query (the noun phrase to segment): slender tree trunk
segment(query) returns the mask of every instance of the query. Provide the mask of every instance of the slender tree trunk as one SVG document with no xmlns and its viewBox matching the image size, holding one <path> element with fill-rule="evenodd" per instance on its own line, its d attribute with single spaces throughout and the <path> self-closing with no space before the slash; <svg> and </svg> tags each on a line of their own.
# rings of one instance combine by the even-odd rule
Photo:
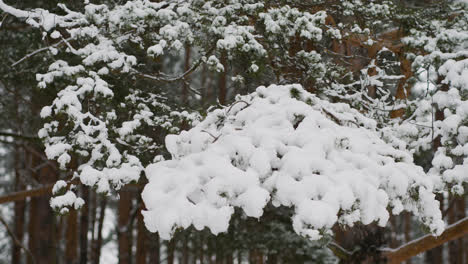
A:
<svg viewBox="0 0 468 264">
<path fill-rule="evenodd" d="M 86 264 L 88 260 L 88 241 L 89 219 L 89 187 L 82 185 L 82 197 L 85 202 L 84 206 L 81 208 L 80 223 L 80 264 Z"/>
<path fill-rule="evenodd" d="M 167 247 L 167 264 L 172 264 L 174 263 L 175 251 L 175 246 L 176 242 L 174 236 L 169 242 L 168 240 Z"/>
<path fill-rule="evenodd" d="M 35 258 L 36 258 L 36 254 L 37 252 L 36 247 L 38 232 L 38 223 L 36 218 L 38 213 L 38 198 L 34 197 L 35 198 L 31 198 L 31 200 L 29 204 L 29 211 L 28 232 L 28 247 L 34 257 Z M 29 255 L 27 263 L 30 264 L 34 264 L 34 261 Z"/>
<path fill-rule="evenodd" d="M 146 264 L 146 244 L 147 239 L 146 234 L 146 229 L 144 224 L 143 215 L 141 214 L 141 210 L 139 210 L 137 218 L 137 235 L 136 256 L 136 264 Z M 144 209 L 142 205 L 141 209 Z"/>
<path fill-rule="evenodd" d="M 150 245 L 149 264 L 159 264 L 160 262 L 161 251 L 160 246 L 160 241 L 159 236 L 157 233 L 150 236 L 152 237 Z"/>
<path fill-rule="evenodd" d="M 224 66 L 224 70 L 221 74 L 218 85 L 218 100 L 220 104 L 224 105 L 226 104 L 227 88 L 227 56 L 225 52 L 224 51 L 221 55 L 221 59 L 220 61 L 223 66 Z"/>
<path fill-rule="evenodd" d="M 184 82 L 182 92 L 182 101 L 184 104 L 188 103 L 188 94 L 190 82 L 188 78 L 184 80 Z M 190 63 L 191 49 L 189 45 L 186 45 L 185 50 L 185 59 L 184 72 L 187 72 L 190 68 Z"/>
<path fill-rule="evenodd" d="M 182 257 L 182 264 L 188 264 L 189 262 L 189 235 L 187 234 L 186 233 L 183 239 Z"/>
<path fill-rule="evenodd" d="M 101 251 L 102 243 L 102 233 L 103 225 L 105 217 L 105 213 L 107 205 L 107 198 L 103 195 L 100 199 L 100 212 L 98 222 L 97 236 L 95 245 L 93 245 L 93 263 L 95 264 L 99 264 L 100 260 Z"/>
<path fill-rule="evenodd" d="M 119 264 L 131 264 L 131 240 L 130 231 L 131 227 L 130 227 L 131 201 L 131 195 L 130 191 L 126 190 L 120 190 L 120 196 L 118 208 L 119 213 L 118 220 L 118 234 L 119 260 Z"/>
<path fill-rule="evenodd" d="M 17 239 L 23 244 L 24 229 L 25 217 L 25 210 L 26 204 L 24 200 L 15 202 L 14 207 L 14 232 Z M 16 147 L 14 156 L 15 170 L 15 190 L 18 191 L 23 190 L 25 187 L 21 180 L 21 176 L 19 172 L 20 155 L 18 147 L 17 149 Z M 12 243 L 12 264 L 21 264 L 21 247 L 15 243 Z"/>
<path fill-rule="evenodd" d="M 405 243 L 407 243 L 411 241 L 411 235 L 410 237 L 411 227 L 411 216 L 409 212 L 406 212 L 404 216 L 404 227 Z M 411 260 L 407 260 L 406 263 L 407 264 L 411 264 Z"/>
<path fill-rule="evenodd" d="M 90 223 L 91 231 L 90 229 L 91 235 L 91 256 L 92 258 L 93 250 L 95 249 L 93 249 L 96 244 L 96 231 L 97 211 L 97 206 L 98 208 L 97 200 L 97 196 L 96 192 L 90 192 L 89 196 L 90 198 L 89 208 L 90 216 Z"/>
</svg>

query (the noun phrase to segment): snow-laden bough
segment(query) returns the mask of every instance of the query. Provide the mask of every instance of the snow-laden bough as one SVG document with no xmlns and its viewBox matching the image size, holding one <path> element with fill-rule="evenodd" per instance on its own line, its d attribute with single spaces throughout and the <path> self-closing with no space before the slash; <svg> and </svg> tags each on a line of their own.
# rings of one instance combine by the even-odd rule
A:
<svg viewBox="0 0 468 264">
<path fill-rule="evenodd" d="M 335 223 L 350 226 L 357 222 L 369 224 L 375 221 L 381 226 L 386 225 L 390 212 L 397 215 L 404 210 L 412 212 L 435 234 L 440 234 L 445 226 L 433 190 L 433 184 L 420 167 L 414 165 L 411 155 L 405 151 L 396 149 L 381 139 L 374 120 L 367 118 L 346 104 L 330 103 L 307 92 L 299 85 L 272 85 L 268 87 L 260 87 L 252 94 L 240 97 L 230 106 L 210 112 L 204 121 L 188 131 L 166 137 L 166 145 L 173 159 L 149 165 L 146 169 L 146 175 L 149 181 L 142 194 L 147 210 L 142 212 L 146 226 L 150 232 L 158 232 L 162 238 L 169 239 L 176 228 L 186 228 L 192 225 L 197 229 L 209 228 L 213 234 L 226 231 L 235 206 L 241 208 L 248 217 L 261 217 L 265 206 L 270 202 L 275 206 L 294 207 L 293 228 L 298 234 L 317 240 L 328 234 Z"/>
</svg>

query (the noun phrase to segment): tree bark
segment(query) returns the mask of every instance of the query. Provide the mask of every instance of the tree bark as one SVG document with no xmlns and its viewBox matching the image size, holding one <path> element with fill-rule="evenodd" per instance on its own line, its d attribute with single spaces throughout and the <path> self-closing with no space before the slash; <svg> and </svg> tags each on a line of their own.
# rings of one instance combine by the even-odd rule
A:
<svg viewBox="0 0 468 264">
<path fill-rule="evenodd" d="M 44 195 L 46 196 L 36 197 L 31 199 L 29 221 L 29 248 L 35 258 L 36 264 L 51 264 L 55 263 L 56 252 L 54 235 L 55 221 L 52 210 L 49 203 L 50 195 Z M 42 183 L 49 183 L 56 180 L 56 172 L 49 166 L 45 166 L 40 170 L 38 179 Z M 27 263 L 33 263 L 30 259 Z"/>
<path fill-rule="evenodd" d="M 141 213 L 141 209 L 145 209 L 141 206 L 137 218 L 137 235 L 136 256 L 136 264 L 145 264 L 146 262 L 146 251 L 147 253 L 146 247 L 146 243 L 147 239 L 146 234 L 146 229 L 144 223 L 143 216 Z"/>
<path fill-rule="evenodd" d="M 70 264 L 74 264 L 78 263 L 77 258 L 78 240 L 77 233 L 78 235 L 77 211 L 75 210 L 71 210 L 67 217 L 67 225 L 65 233 L 66 243 L 65 259 L 65 263 Z"/>
<path fill-rule="evenodd" d="M 149 263 L 152 264 L 159 264 L 160 262 L 160 252 L 161 252 L 160 248 L 160 244 L 159 235 L 156 233 L 152 235 L 150 246 Z"/>
<path fill-rule="evenodd" d="M 131 240 L 130 231 L 131 227 L 130 227 L 131 201 L 131 193 L 127 190 L 121 190 L 119 194 L 120 194 L 118 209 L 118 246 L 119 264 L 131 264 Z"/>
<path fill-rule="evenodd" d="M 220 61 L 223 66 L 224 66 L 224 70 L 221 74 L 219 79 L 218 88 L 218 100 L 221 105 L 225 105 L 226 103 L 227 89 L 227 60 L 225 52 L 224 51 L 221 55 Z"/>
<path fill-rule="evenodd" d="M 411 214 L 408 212 L 406 212 L 404 218 L 404 229 L 405 243 L 406 243 L 410 242 L 411 222 Z M 406 261 L 406 264 L 411 264 L 411 260 L 410 259 Z"/>
<path fill-rule="evenodd" d="M 89 187 L 84 185 L 82 185 L 82 197 L 85 202 L 85 203 L 81 209 L 80 222 L 80 264 L 86 264 L 88 260 L 88 241 L 89 219 Z"/>
<path fill-rule="evenodd" d="M 25 216 L 25 210 L 26 204 L 24 200 L 15 202 L 14 207 L 14 233 L 19 242 L 23 243 L 24 230 Z M 15 150 L 15 155 L 14 159 L 15 165 L 15 190 L 18 191 L 23 190 L 25 187 L 21 180 L 21 176 L 19 172 L 19 166 L 20 160 L 18 147 Z M 12 264 L 21 264 L 21 247 L 15 243 L 13 243 L 12 248 Z"/>
<path fill-rule="evenodd" d="M 186 233 L 183 239 L 182 257 L 182 264 L 188 264 L 189 262 L 189 237 Z"/>
<path fill-rule="evenodd" d="M 102 196 L 100 202 L 100 212 L 98 222 L 97 236 L 96 241 L 94 246 L 93 244 L 93 263 L 95 264 L 99 264 L 100 260 L 101 251 L 102 243 L 102 233 L 103 225 L 105 217 L 105 213 L 107 205 L 107 198 L 104 196 Z"/>
<path fill-rule="evenodd" d="M 175 238 L 173 237 L 169 242 L 168 240 L 167 247 L 167 264 L 172 264 L 174 263 L 175 247 Z"/>
</svg>

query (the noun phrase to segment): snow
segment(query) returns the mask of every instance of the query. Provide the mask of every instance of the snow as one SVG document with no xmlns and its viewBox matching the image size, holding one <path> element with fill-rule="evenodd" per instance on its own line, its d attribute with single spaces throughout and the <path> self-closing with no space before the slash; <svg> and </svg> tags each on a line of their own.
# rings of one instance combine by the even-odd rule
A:
<svg viewBox="0 0 468 264">
<path fill-rule="evenodd" d="M 147 209 L 143 214 L 148 231 L 159 233 L 162 238 L 169 239 L 177 227 L 186 228 L 191 225 L 198 229 L 208 227 L 214 234 L 226 231 L 234 207 L 241 207 L 247 216 L 260 218 L 267 203 L 294 207 L 293 226 L 296 232 L 313 240 L 319 239 L 330 232 L 331 227 L 337 222 L 351 226 L 358 221 L 368 224 L 376 220 L 383 227 L 390 217 L 387 208 L 395 207 L 394 214 L 403 210 L 411 211 L 436 234 L 440 234 L 444 226 L 438 206 L 438 202 L 432 195 L 433 187 L 421 168 L 414 165 L 410 153 L 394 148 L 380 139 L 375 123 L 347 105 L 328 103 L 307 92 L 299 85 L 259 87 L 254 94 L 239 97 L 237 102 L 228 107 L 210 112 L 206 119 L 192 129 L 166 138 L 166 145 L 173 159 L 149 165 L 145 170 L 149 183 L 145 186 L 142 197 Z M 416 198 L 409 194 L 416 193 Z"/>
</svg>

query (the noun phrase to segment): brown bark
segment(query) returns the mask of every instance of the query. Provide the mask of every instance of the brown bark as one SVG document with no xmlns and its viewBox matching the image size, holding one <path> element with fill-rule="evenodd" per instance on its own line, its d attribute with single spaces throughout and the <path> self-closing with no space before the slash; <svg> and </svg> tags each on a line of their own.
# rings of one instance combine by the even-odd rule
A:
<svg viewBox="0 0 468 264">
<path fill-rule="evenodd" d="M 82 185 L 82 197 L 85 202 L 85 203 L 81 209 L 80 220 L 80 264 L 86 264 L 88 260 L 88 242 L 89 220 L 89 187 Z"/>
<path fill-rule="evenodd" d="M 468 234 L 468 218 L 465 218 L 451 225 L 438 237 L 427 235 L 406 244 L 396 249 L 384 250 L 382 253 L 384 257 L 388 260 L 388 263 L 393 264 L 400 263 L 412 257 L 441 245 L 445 243 L 462 237 Z M 444 263 L 442 261 L 438 263 Z"/>
<path fill-rule="evenodd" d="M 145 264 L 146 262 L 146 251 L 147 253 L 146 246 L 146 239 L 147 241 L 146 234 L 146 230 L 141 212 L 138 212 L 137 221 L 137 235 L 136 256 L 136 264 Z M 141 209 L 145 209 L 142 206 Z"/>
<path fill-rule="evenodd" d="M 131 264 L 131 245 L 130 226 L 131 200 L 131 193 L 127 190 L 120 190 L 120 197 L 118 207 L 118 246 L 119 264 Z"/>
<path fill-rule="evenodd" d="M 66 246 L 65 253 L 65 263 L 70 264 L 76 264 L 78 259 L 77 260 L 78 238 L 78 231 L 77 214 L 78 214 L 76 210 L 71 210 L 67 217 L 67 225 L 65 233 L 65 237 L 66 241 L 65 242 Z"/>
<path fill-rule="evenodd" d="M 100 201 L 100 212 L 98 222 L 97 236 L 95 244 L 93 246 L 93 263 L 95 264 L 99 264 L 100 257 L 101 253 L 102 241 L 102 233 L 103 225 L 105 217 L 105 212 L 107 205 L 107 197 L 103 196 Z"/>
<path fill-rule="evenodd" d="M 150 264 L 159 264 L 160 262 L 160 243 L 159 236 L 156 232 L 156 234 L 153 234 L 151 238 L 150 248 L 149 261 Z"/>
<path fill-rule="evenodd" d="M 41 187 L 34 188 L 29 190 L 21 191 L 14 192 L 4 196 L 0 196 L 0 204 L 4 203 L 20 201 L 24 200 L 29 197 L 39 197 L 47 195 L 50 195 L 54 184 L 43 183 Z M 76 184 L 79 182 L 75 179 L 67 182 L 67 186 L 70 186 L 72 184 Z M 52 174 L 51 175 L 52 177 L 56 177 Z"/>
<path fill-rule="evenodd" d="M 169 242 L 168 240 L 167 247 L 167 264 L 173 264 L 174 262 L 175 244 L 175 238 L 173 237 Z"/>
<path fill-rule="evenodd" d="M 46 196 L 36 197 L 31 199 L 29 221 L 29 248 L 35 258 L 35 262 L 38 264 L 50 264 L 55 263 L 56 252 L 54 235 L 55 229 L 53 213 L 49 204 L 50 195 L 44 195 Z M 38 179 L 39 179 L 41 183 L 49 183 L 56 180 L 56 174 L 50 166 L 45 166 L 40 170 Z M 31 263 L 30 259 L 27 263 Z"/>
<path fill-rule="evenodd" d="M 0 204 L 5 203 L 25 200 L 28 197 L 35 197 L 42 196 L 46 194 L 51 192 L 52 189 L 54 184 L 47 184 L 42 187 L 37 188 L 25 191 L 18 191 L 4 196 L 0 196 Z"/>
</svg>

